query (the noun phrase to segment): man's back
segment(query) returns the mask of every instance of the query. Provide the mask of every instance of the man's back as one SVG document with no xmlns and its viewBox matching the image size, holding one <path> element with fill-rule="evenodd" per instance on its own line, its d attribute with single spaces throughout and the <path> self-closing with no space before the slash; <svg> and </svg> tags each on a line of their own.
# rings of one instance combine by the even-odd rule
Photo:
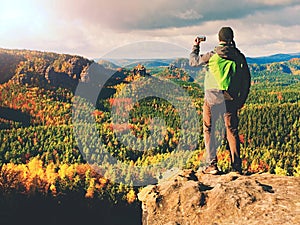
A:
<svg viewBox="0 0 300 225">
<path fill-rule="evenodd" d="M 193 46 L 193 49 L 190 55 L 190 66 L 196 66 L 207 65 L 207 71 L 204 85 L 207 96 L 209 96 L 213 93 L 208 93 L 216 90 L 223 91 L 227 91 L 239 107 L 243 105 L 248 95 L 250 87 L 250 74 L 248 66 L 245 57 L 235 46 L 234 42 L 229 44 L 224 42 L 220 42 L 218 46 L 215 47 L 214 51 L 212 51 L 202 55 L 199 55 L 199 46 Z"/>
</svg>

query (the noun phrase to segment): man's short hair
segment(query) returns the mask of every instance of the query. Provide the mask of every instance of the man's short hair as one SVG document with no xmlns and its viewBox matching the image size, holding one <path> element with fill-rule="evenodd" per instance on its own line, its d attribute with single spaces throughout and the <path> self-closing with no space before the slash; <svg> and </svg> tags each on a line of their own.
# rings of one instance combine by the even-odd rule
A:
<svg viewBox="0 0 300 225">
<path fill-rule="evenodd" d="M 218 34 L 220 42 L 221 41 L 229 42 L 233 41 L 234 36 L 233 31 L 231 27 L 222 27 L 219 32 Z"/>
</svg>

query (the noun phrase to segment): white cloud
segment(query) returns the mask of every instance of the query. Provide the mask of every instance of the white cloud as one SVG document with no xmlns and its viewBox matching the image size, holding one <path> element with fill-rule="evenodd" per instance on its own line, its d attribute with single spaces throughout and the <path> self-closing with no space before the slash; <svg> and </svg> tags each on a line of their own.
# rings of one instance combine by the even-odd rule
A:
<svg viewBox="0 0 300 225">
<path fill-rule="evenodd" d="M 181 19 L 186 20 L 193 20 L 202 19 L 204 16 L 200 14 L 193 9 L 189 9 L 183 12 L 180 12 L 176 15 L 175 16 Z"/>
<path fill-rule="evenodd" d="M 291 5 L 289 4 L 299 3 L 298 0 L 245 0 L 251 3 L 263 4 L 264 5 L 276 6 L 280 5 L 279 6 Z"/>
</svg>

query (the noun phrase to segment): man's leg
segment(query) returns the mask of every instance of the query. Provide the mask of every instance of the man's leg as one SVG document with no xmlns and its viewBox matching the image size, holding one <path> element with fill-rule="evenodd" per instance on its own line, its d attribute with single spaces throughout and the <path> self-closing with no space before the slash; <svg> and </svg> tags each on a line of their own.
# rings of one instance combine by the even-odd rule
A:
<svg viewBox="0 0 300 225">
<path fill-rule="evenodd" d="M 203 126 L 205 145 L 207 155 L 206 160 L 208 164 L 207 168 L 202 172 L 209 174 L 217 174 L 220 172 L 217 166 L 217 153 L 215 132 L 216 126 L 216 122 L 222 113 L 223 115 L 224 113 L 225 104 L 220 104 L 211 106 L 205 101 L 203 108 Z"/>
<path fill-rule="evenodd" d="M 212 115 L 211 106 L 205 101 L 204 100 L 203 111 L 203 129 L 205 145 L 206 153 L 207 155 L 206 160 L 209 165 L 215 163 L 217 163 L 216 155 L 215 138 L 215 126 L 213 126 Z"/>
<path fill-rule="evenodd" d="M 234 171 L 241 172 L 241 168 L 240 147 L 240 143 L 238 131 L 238 119 L 237 110 L 236 106 L 233 105 L 227 102 L 226 107 L 226 113 L 224 114 L 224 118 L 226 129 L 227 138 L 229 145 L 230 149 L 232 166 Z"/>
</svg>

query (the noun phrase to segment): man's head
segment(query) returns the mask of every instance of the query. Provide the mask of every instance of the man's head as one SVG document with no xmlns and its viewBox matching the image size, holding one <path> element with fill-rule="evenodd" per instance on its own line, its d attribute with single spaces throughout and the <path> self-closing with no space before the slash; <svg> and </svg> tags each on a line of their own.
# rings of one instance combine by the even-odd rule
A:
<svg viewBox="0 0 300 225">
<path fill-rule="evenodd" d="M 219 41 L 223 41 L 228 43 L 232 42 L 234 37 L 233 30 L 229 27 L 222 27 L 219 32 L 218 34 L 219 38 Z"/>
</svg>

